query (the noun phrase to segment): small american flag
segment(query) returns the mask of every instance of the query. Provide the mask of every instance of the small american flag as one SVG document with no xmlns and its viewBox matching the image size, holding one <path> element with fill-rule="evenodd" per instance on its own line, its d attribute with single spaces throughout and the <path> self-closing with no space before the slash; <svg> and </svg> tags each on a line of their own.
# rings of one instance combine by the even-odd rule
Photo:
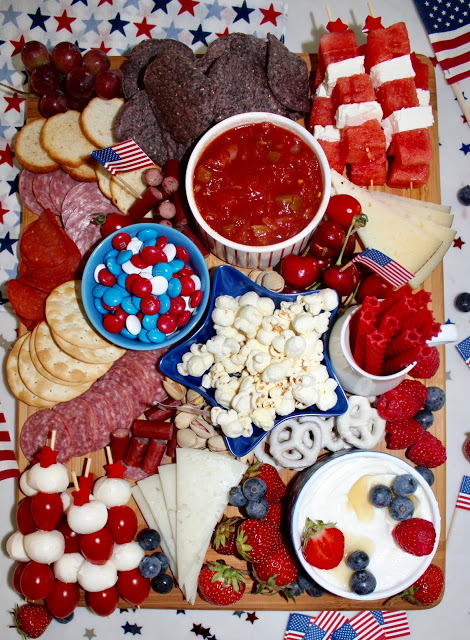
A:
<svg viewBox="0 0 470 640">
<path fill-rule="evenodd" d="M 470 76 L 470 5 L 468 0 L 448 0 L 444 2 L 432 0 L 413 0 L 423 21 L 438 61 L 443 69 L 447 82 L 453 84 Z"/>
<path fill-rule="evenodd" d="M 377 620 L 370 611 L 363 611 L 357 615 L 352 619 L 334 632 L 331 637 L 331 640 L 385 640 L 385 632 Z"/>
<path fill-rule="evenodd" d="M 315 618 L 313 616 L 309 616 L 302 614 L 291 614 L 289 617 L 288 623 L 284 637 L 284 640 L 302 640 L 305 634 L 313 623 Z"/>
<path fill-rule="evenodd" d="M 118 143 L 110 147 L 94 151 L 90 154 L 101 163 L 108 171 L 114 175 L 118 173 L 125 172 L 154 165 L 153 162 L 137 144 L 134 140 L 130 139 L 123 142 Z"/>
<path fill-rule="evenodd" d="M 304 640 L 326 640 L 335 630 L 339 628 L 347 622 L 348 622 L 348 618 L 340 612 L 334 611 L 324 611 L 319 614 L 305 635 Z"/>
<path fill-rule="evenodd" d="M 457 500 L 456 507 L 461 509 L 470 510 L 470 476 L 464 476 L 462 482 Z"/>
<path fill-rule="evenodd" d="M 457 344 L 456 347 L 460 354 L 464 360 L 468 367 L 470 367 L 470 337 L 469 337 Z"/>
<path fill-rule="evenodd" d="M 413 278 L 413 274 L 383 253 L 375 249 L 368 248 L 353 259 L 353 262 L 361 263 L 375 272 L 394 287 L 399 287 L 406 283 Z"/>
<path fill-rule="evenodd" d="M 0 429 L 0 481 L 9 478 L 15 478 L 19 477 L 20 473 L 17 462 L 15 453 L 9 433 L 6 429 Z M 4 414 L 0 412 L 0 423 L 4 423 L 5 419 Z"/>
<path fill-rule="evenodd" d="M 383 611 L 382 615 L 384 622 L 384 628 L 386 640 L 403 637 L 410 635 L 410 630 L 406 611 Z"/>
</svg>

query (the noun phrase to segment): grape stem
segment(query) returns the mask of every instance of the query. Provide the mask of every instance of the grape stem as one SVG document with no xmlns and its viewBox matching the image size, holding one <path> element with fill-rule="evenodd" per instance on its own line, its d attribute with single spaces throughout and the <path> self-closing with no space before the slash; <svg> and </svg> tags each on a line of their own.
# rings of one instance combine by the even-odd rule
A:
<svg viewBox="0 0 470 640">
<path fill-rule="evenodd" d="M 6 84 L 2 82 L 0 82 L 0 86 L 1 86 L 9 90 L 14 93 L 18 93 L 28 97 L 39 98 L 40 96 L 34 93 L 28 92 L 22 91 L 24 90 L 17 89 Z"/>
</svg>

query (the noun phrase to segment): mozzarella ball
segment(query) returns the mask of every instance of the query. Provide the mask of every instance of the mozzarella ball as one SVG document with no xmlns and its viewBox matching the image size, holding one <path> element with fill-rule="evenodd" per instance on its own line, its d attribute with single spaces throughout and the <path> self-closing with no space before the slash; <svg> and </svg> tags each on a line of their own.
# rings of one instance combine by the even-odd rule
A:
<svg viewBox="0 0 470 640">
<path fill-rule="evenodd" d="M 93 494 L 96 499 L 101 501 L 109 508 L 127 504 L 131 497 L 131 486 L 127 480 L 118 478 L 112 478 L 104 476 L 98 479 L 95 483 L 93 489 Z"/>
<path fill-rule="evenodd" d="M 102 501 L 94 500 L 81 506 L 71 505 L 67 514 L 67 521 L 71 529 L 77 533 L 84 534 L 93 533 L 103 528 L 107 521 L 108 514 L 106 506 Z"/>
<path fill-rule="evenodd" d="M 8 539 L 6 543 L 6 550 L 9 556 L 13 559 L 20 562 L 28 562 L 30 559 L 25 550 L 24 545 L 24 537 L 22 533 L 17 531 L 11 535 Z"/>
<path fill-rule="evenodd" d="M 97 592 L 113 587 L 117 581 L 117 569 L 113 562 L 109 561 L 103 565 L 96 565 L 84 560 L 78 570 L 78 583 L 85 591 L 92 592 Z"/>
<path fill-rule="evenodd" d="M 71 494 L 75 489 L 72 487 L 65 491 L 60 494 L 60 497 L 62 501 L 64 513 L 67 513 L 69 508 L 73 504 L 73 500 Z"/>
<path fill-rule="evenodd" d="M 25 470 L 20 476 L 19 485 L 20 489 L 24 495 L 29 497 L 35 495 L 38 491 L 32 487 L 29 483 L 29 470 Z"/>
<path fill-rule="evenodd" d="M 52 568 L 54 573 L 55 578 L 65 583 L 73 583 L 77 582 L 78 576 L 78 570 L 84 561 L 84 557 L 79 553 L 66 553 L 54 563 Z"/>
<path fill-rule="evenodd" d="M 57 530 L 49 531 L 40 530 L 29 534 L 24 537 L 24 547 L 26 552 L 30 559 L 42 564 L 50 564 L 56 561 L 64 554 L 65 542 L 63 534 Z"/>
<path fill-rule="evenodd" d="M 28 483 L 32 488 L 44 493 L 60 493 L 66 490 L 69 484 L 69 478 L 68 471 L 64 465 L 57 463 L 58 464 L 53 464 L 48 467 L 43 467 L 39 464 L 34 465 L 29 471 L 28 476 Z"/>
<path fill-rule="evenodd" d="M 128 571 L 137 568 L 140 562 L 145 555 L 145 552 L 136 541 L 132 541 L 121 545 L 115 545 L 111 559 L 111 560 L 116 567 L 118 571 Z"/>
</svg>

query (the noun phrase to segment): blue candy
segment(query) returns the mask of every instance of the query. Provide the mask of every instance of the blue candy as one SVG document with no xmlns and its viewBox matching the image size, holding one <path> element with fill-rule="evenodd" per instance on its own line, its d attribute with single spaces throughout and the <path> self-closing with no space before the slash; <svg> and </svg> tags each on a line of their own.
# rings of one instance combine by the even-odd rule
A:
<svg viewBox="0 0 470 640">
<path fill-rule="evenodd" d="M 95 298 L 94 301 L 94 305 L 97 311 L 102 314 L 105 315 L 108 313 L 108 310 L 104 308 L 99 298 Z"/>
<path fill-rule="evenodd" d="M 148 314 L 143 316 L 142 321 L 142 325 L 144 329 L 149 330 L 154 329 L 156 326 L 159 315 L 159 314 L 148 315 Z"/>
<path fill-rule="evenodd" d="M 138 309 L 133 305 L 131 296 L 128 296 L 122 300 L 121 306 L 122 308 L 126 313 L 135 315 L 138 313 Z"/>
<path fill-rule="evenodd" d="M 158 236 L 158 232 L 154 229 L 143 229 L 137 233 L 137 238 L 143 242 L 144 242 L 149 239 L 156 239 Z"/>
<path fill-rule="evenodd" d="M 133 306 L 138 310 L 140 310 L 141 300 L 142 300 L 140 297 L 136 296 L 132 296 L 131 298 Z"/>
<path fill-rule="evenodd" d="M 105 255 L 103 261 L 106 265 L 106 261 L 110 258 L 116 258 L 117 255 L 118 257 L 119 251 L 115 249 L 110 249 Z"/>
<path fill-rule="evenodd" d="M 101 298 L 104 294 L 108 287 L 105 286 L 101 284 L 97 284 L 92 290 L 92 293 L 95 298 Z"/>
<path fill-rule="evenodd" d="M 134 253 L 130 250 L 125 250 L 120 252 L 118 256 L 116 258 L 116 262 L 119 266 L 127 262 L 132 258 L 133 254 Z"/>
<path fill-rule="evenodd" d="M 172 278 L 169 280 L 168 287 L 168 296 L 172 298 L 174 298 L 180 295 L 181 294 L 182 286 L 180 280 L 176 278 Z M 164 313 L 166 312 L 161 312 Z"/>
<path fill-rule="evenodd" d="M 156 343 L 162 343 L 166 338 L 165 334 L 164 334 L 158 329 L 156 328 L 149 331 L 148 330 L 147 336 L 150 341 Z"/>
<path fill-rule="evenodd" d="M 116 286 L 116 285 L 112 287 L 108 287 L 103 296 L 102 301 L 107 305 L 111 307 L 116 307 L 121 304 L 123 298 L 120 287 Z"/>
<path fill-rule="evenodd" d="M 168 280 L 172 279 L 173 271 L 168 263 L 161 262 L 153 266 L 152 272 L 152 276 L 162 276 Z"/>
<path fill-rule="evenodd" d="M 155 246 L 156 244 L 156 238 L 151 238 L 149 239 L 144 241 L 142 245 L 142 248 L 149 246 Z"/>
<path fill-rule="evenodd" d="M 124 289 L 126 289 L 125 283 L 128 276 L 129 275 L 124 272 L 120 272 L 122 273 L 117 277 L 117 284 Z"/>
<path fill-rule="evenodd" d="M 116 260 L 112 257 L 111 257 L 106 260 L 105 264 L 111 274 L 115 275 L 116 277 L 122 273 L 122 269 L 120 265 L 116 263 Z"/>
<path fill-rule="evenodd" d="M 127 329 L 125 326 L 121 331 L 120 334 L 124 337 L 129 339 L 136 340 L 138 336 L 136 335 L 131 334 Z"/>
<path fill-rule="evenodd" d="M 170 308 L 170 302 L 171 304 L 170 297 L 166 294 L 161 294 L 163 295 L 157 296 L 160 301 L 161 306 L 160 310 L 160 314 L 164 314 L 168 312 Z"/>
<path fill-rule="evenodd" d="M 139 340 L 143 342 L 150 343 L 150 339 L 148 337 L 147 332 L 145 329 L 141 329 L 141 330 L 137 336 Z"/>
<path fill-rule="evenodd" d="M 173 273 L 176 273 L 182 269 L 185 265 L 184 261 L 179 259 L 178 259 L 174 259 L 168 263 L 171 268 Z"/>
</svg>

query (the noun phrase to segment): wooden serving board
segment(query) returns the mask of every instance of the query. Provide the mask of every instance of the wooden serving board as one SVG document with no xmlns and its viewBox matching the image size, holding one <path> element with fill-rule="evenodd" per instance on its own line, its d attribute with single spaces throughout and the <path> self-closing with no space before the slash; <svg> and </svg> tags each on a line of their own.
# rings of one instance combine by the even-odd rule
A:
<svg viewBox="0 0 470 640">
<path fill-rule="evenodd" d="M 229 608 L 236 610 L 270 610 L 303 611 L 315 609 L 326 610 L 368 610 L 389 609 L 394 610 L 413 609 L 413 606 L 400 599 L 392 604 L 378 600 L 361 602 L 356 600 L 350 600 L 327 594 L 317 599 L 313 599 L 305 594 L 296 598 L 296 604 L 280 595 L 268 596 L 251 594 L 252 583 L 249 579 L 246 591 L 242 599 Z M 427 185 L 418 189 L 399 190 L 380 187 L 375 189 L 424 201 L 440 203 L 439 145 L 438 140 L 436 87 L 434 69 L 428 57 L 419 57 L 428 64 L 430 71 L 430 92 L 435 124 L 430 131 L 433 154 L 430 179 Z M 149 597 L 141 606 L 145 608 L 166 609 L 221 609 L 205 602 L 198 596 L 193 607 L 187 603 L 178 587 L 175 587 L 168 595 L 160 595 L 151 591 Z M 439 504 L 441 515 L 441 535 L 438 550 L 432 562 L 445 569 L 445 515 L 446 511 L 445 464 L 434 470 L 436 480 L 432 488 Z M 440 324 L 444 321 L 443 275 L 441 263 L 422 287 L 432 294 L 432 307 L 435 318 Z M 19 447 L 19 433 L 26 419 L 37 410 L 18 401 L 17 424 L 17 434 L 20 469 L 24 469 L 28 464 Z M 441 358 L 440 368 L 433 378 L 424 382 L 429 386 L 437 386 L 445 390 L 445 372 L 444 347 L 438 347 Z M 435 420 L 430 431 L 445 444 L 445 410 L 435 413 Z M 91 472 L 98 476 L 103 475 L 103 465 L 106 464 L 104 450 L 91 453 Z M 85 457 L 71 459 L 67 467 L 79 475 L 83 472 L 85 465 Z M 316 54 L 299 54 L 306 61 L 310 72 L 315 70 L 317 59 Z M 27 118 L 32 119 L 38 116 L 37 101 L 29 100 L 27 111 Z M 23 231 L 37 216 L 23 207 Z M 222 264 L 221 260 L 210 254 L 206 261 L 210 271 Z M 231 556 L 225 556 L 228 562 L 241 569 L 246 569 L 246 563 Z M 285 470 L 282 475 L 285 482 L 289 483 L 296 475 L 295 471 Z M 133 506 L 138 516 L 140 528 L 147 526 L 134 502 Z M 214 560 L 221 556 L 210 548 L 205 559 Z M 112 67 L 117 69 L 125 58 L 116 56 L 112 61 Z M 238 509 L 229 506 L 226 510 L 227 515 L 238 515 Z M 375 449 L 390 453 L 384 442 Z M 405 460 L 404 451 L 392 452 L 399 457 Z M 79 604 L 86 605 L 83 595 Z M 129 605 L 122 600 L 120 606 L 125 607 Z M 23 498 L 22 494 L 18 494 L 18 499 Z M 26 331 L 21 326 L 21 334 Z"/>
</svg>

